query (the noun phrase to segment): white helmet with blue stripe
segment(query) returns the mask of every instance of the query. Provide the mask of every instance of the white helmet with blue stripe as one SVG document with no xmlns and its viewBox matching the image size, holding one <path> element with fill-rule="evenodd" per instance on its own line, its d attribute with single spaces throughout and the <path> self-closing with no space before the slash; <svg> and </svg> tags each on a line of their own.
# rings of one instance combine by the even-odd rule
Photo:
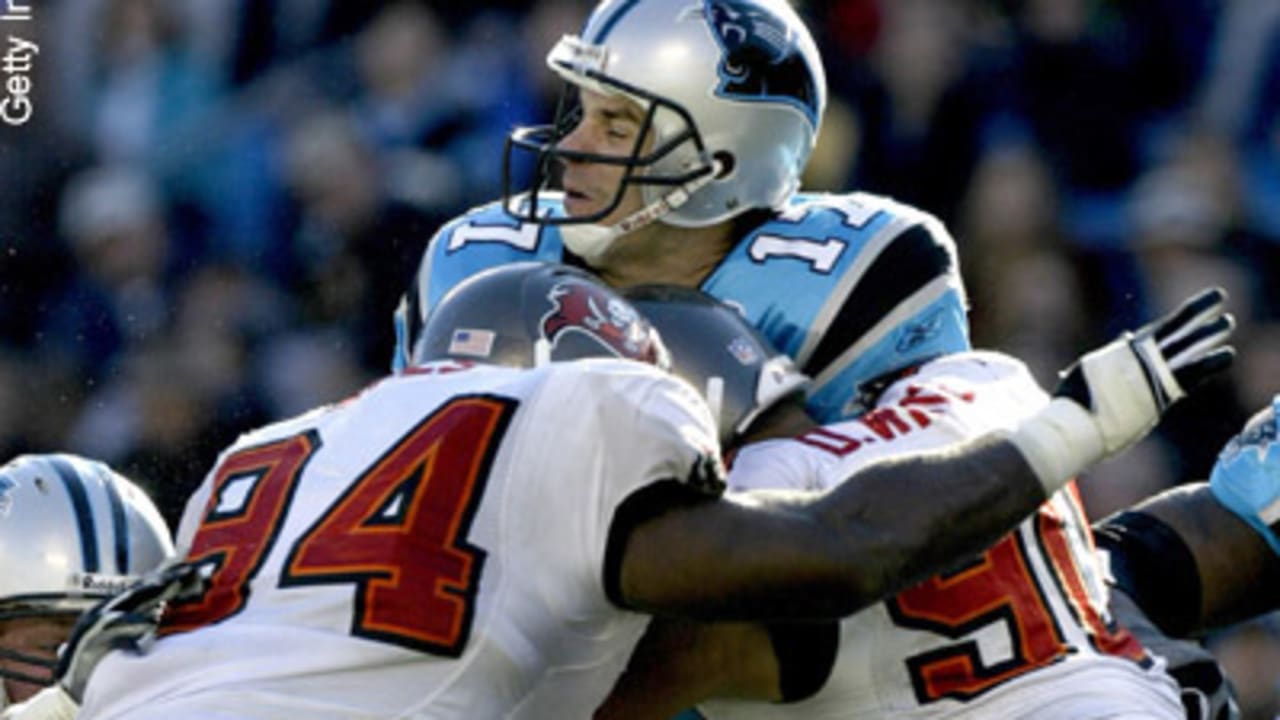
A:
<svg viewBox="0 0 1280 720">
<path fill-rule="evenodd" d="M 141 489 L 102 463 L 69 454 L 20 455 L 0 468 L 0 621 L 37 616 L 75 616 L 122 589 L 175 554 L 169 530 L 154 504 Z M 52 662 L 0 647 L 0 657 L 52 670 Z M 0 667 L 0 677 L 46 685 L 53 677 L 32 677 Z"/>
</svg>

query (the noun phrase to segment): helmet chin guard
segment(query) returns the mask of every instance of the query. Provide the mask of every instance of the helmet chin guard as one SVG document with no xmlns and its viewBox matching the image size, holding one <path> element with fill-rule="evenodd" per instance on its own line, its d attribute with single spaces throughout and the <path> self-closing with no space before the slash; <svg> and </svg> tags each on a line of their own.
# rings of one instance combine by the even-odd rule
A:
<svg viewBox="0 0 1280 720">
<path fill-rule="evenodd" d="M 688 201 L 689 197 L 700 188 L 713 180 L 718 172 L 719 162 L 713 159 L 712 170 L 668 192 L 649 204 L 612 225 L 608 226 L 588 223 L 566 224 L 561 227 L 561 235 L 565 246 L 595 268 L 615 240 L 621 236 L 659 220 Z"/>
</svg>

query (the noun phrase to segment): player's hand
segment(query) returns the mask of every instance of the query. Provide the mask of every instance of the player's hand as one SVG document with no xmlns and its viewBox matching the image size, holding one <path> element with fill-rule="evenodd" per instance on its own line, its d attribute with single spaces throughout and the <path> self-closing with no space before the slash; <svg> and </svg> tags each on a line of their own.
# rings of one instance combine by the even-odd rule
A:
<svg viewBox="0 0 1280 720">
<path fill-rule="evenodd" d="M 207 580 L 206 573 L 196 566 L 183 563 L 159 569 L 145 576 L 129 589 L 103 601 L 82 615 L 77 622 L 67 642 L 61 650 L 55 674 L 57 681 L 77 703 L 81 701 L 91 672 L 106 653 L 115 649 L 128 649 L 137 652 L 144 651 L 153 639 L 166 603 L 173 598 L 201 592 Z"/>
<path fill-rule="evenodd" d="M 1103 454 L 1109 456 L 1128 447 L 1146 435 L 1170 406 L 1208 378 L 1228 368 L 1234 357 L 1234 349 L 1226 344 L 1234 328 L 1234 318 L 1222 308 L 1227 295 L 1219 287 L 1200 292 L 1171 313 L 1133 332 L 1126 332 L 1114 341 L 1085 355 L 1065 371 L 1055 395 L 1073 400 L 1087 411 L 1100 434 Z"/>
<path fill-rule="evenodd" d="M 1211 472 L 1210 488 L 1216 499 L 1247 522 L 1261 534 L 1276 553 L 1280 555 L 1280 444 L 1277 440 L 1277 417 L 1280 413 L 1280 395 L 1276 395 L 1269 406 L 1256 414 L 1247 422 L 1242 432 L 1230 440 L 1223 448 Z"/>
</svg>

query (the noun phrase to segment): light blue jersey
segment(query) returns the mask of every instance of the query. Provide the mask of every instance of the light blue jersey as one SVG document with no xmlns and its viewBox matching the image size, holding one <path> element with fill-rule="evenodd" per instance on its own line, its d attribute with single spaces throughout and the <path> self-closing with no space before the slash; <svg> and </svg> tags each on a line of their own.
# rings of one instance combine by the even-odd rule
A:
<svg viewBox="0 0 1280 720">
<path fill-rule="evenodd" d="M 807 409 L 819 422 L 831 422 L 861 413 L 864 386 L 880 376 L 942 354 L 969 349 L 965 299 L 952 238 L 938 220 L 927 213 L 883 197 L 862 193 L 839 195 L 799 193 L 785 209 L 750 229 L 701 284 L 701 289 L 739 309 L 780 350 L 792 356 L 813 381 Z M 429 244 L 415 286 L 397 313 L 396 368 L 402 367 L 429 308 L 459 281 L 487 267 L 523 260 L 564 261 L 565 252 L 558 226 L 517 222 L 506 215 L 498 202 L 472 210 L 443 226 Z"/>
</svg>

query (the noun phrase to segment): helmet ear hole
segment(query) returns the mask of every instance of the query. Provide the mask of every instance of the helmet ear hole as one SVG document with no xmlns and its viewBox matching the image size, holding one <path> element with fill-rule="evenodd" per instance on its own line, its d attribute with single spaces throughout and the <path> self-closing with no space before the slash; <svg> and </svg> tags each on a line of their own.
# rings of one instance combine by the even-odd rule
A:
<svg viewBox="0 0 1280 720">
<path fill-rule="evenodd" d="M 736 159 L 734 155 L 727 151 L 718 151 L 713 154 L 713 158 L 720 165 L 716 175 L 716 179 L 722 179 L 727 177 L 733 173 L 736 165 Z"/>
</svg>

